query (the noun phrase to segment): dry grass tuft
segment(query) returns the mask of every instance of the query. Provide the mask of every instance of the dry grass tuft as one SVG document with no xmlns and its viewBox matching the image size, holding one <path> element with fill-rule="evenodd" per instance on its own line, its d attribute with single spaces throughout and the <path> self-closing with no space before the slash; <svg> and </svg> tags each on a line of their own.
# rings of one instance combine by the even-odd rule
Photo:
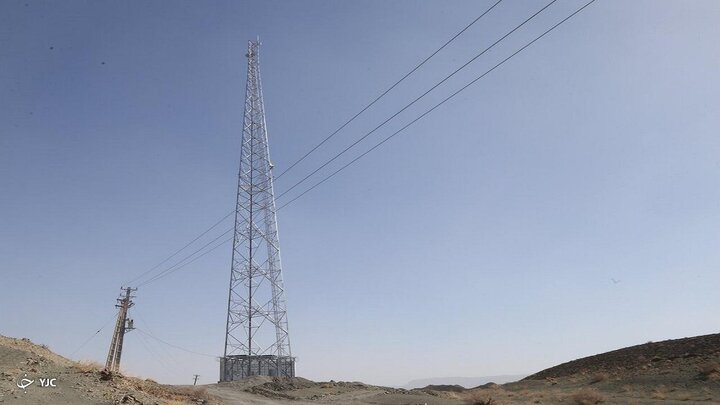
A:
<svg viewBox="0 0 720 405">
<path fill-rule="evenodd" d="M 187 402 L 183 400 L 179 400 L 171 399 L 164 402 L 164 405 L 187 405 Z"/>
<path fill-rule="evenodd" d="M 660 400 L 665 400 L 667 399 L 667 395 L 663 392 L 659 391 L 653 391 L 651 395 L 652 400 L 653 399 Z"/>
<path fill-rule="evenodd" d="M 571 403 L 578 405 L 593 405 L 605 402 L 605 397 L 596 390 L 587 388 L 583 388 L 570 396 Z"/>
<path fill-rule="evenodd" d="M 716 363 L 707 363 L 700 365 L 699 370 L 700 378 L 704 380 L 708 380 L 715 377 L 720 377 L 720 364 Z"/>
<path fill-rule="evenodd" d="M 181 403 L 209 401 L 211 398 L 205 387 L 178 387 L 162 385 L 150 380 L 144 380 L 132 377 L 124 378 L 124 379 L 119 383 L 127 389 L 138 391 L 154 397 L 164 399 L 163 403 Z"/>
<path fill-rule="evenodd" d="M 661 385 L 657 387 L 652 391 L 651 396 L 652 399 L 663 400 L 667 399 L 667 388 L 663 385 Z"/>
<path fill-rule="evenodd" d="M 609 380 L 609 375 L 606 373 L 597 373 L 593 375 L 592 375 L 589 382 L 590 384 L 594 384 Z"/>
<path fill-rule="evenodd" d="M 194 401 L 201 400 L 210 400 L 206 387 L 195 387 L 179 388 L 175 387 L 170 390 L 172 399 L 181 400 L 185 400 L 190 399 Z"/>
<path fill-rule="evenodd" d="M 208 400 L 209 396 L 205 387 L 174 387 L 152 384 L 148 384 L 142 387 L 136 387 L 140 390 L 144 391 L 149 394 L 158 397 L 176 401 L 195 400 Z"/>
<path fill-rule="evenodd" d="M 79 372 L 86 374 L 100 372 L 103 368 L 103 366 L 96 362 L 92 361 L 81 361 L 73 364 L 72 367 Z"/>
<path fill-rule="evenodd" d="M 464 402 L 468 405 L 499 405 L 494 399 L 486 394 L 479 391 L 470 391 L 465 394 Z"/>
</svg>

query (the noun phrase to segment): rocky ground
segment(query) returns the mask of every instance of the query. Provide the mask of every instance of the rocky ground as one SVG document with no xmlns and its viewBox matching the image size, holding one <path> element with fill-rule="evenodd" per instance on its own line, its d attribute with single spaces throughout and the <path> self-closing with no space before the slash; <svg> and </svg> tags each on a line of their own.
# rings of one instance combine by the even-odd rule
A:
<svg viewBox="0 0 720 405">
<path fill-rule="evenodd" d="M 580 405 L 601 403 L 614 404 L 692 404 L 720 404 L 720 334 L 647 343 L 572 361 L 544 370 L 515 383 L 482 387 L 464 392 L 481 401 L 493 398 L 495 404 L 546 404 L 567 403 Z"/>
<path fill-rule="evenodd" d="M 532 375 L 521 381 L 500 385 L 492 383 L 470 389 L 457 386 L 429 386 L 419 389 L 407 390 L 367 385 L 359 382 L 315 382 L 301 378 L 283 379 L 267 377 L 257 377 L 241 381 L 200 386 L 169 386 L 159 384 L 151 380 L 108 374 L 98 365 L 73 362 L 25 339 L 15 339 L 0 336 L 0 404 L 249 404 L 265 405 L 274 404 L 374 404 L 379 405 L 450 404 L 498 405 L 507 404 L 569 404 L 573 405 L 608 404 L 720 404 L 720 334 L 639 345 L 569 362 Z M 57 387 L 39 387 L 39 378 L 57 377 Z M 24 390 L 17 387 L 18 379 L 24 376 L 36 382 Z"/>
<path fill-rule="evenodd" d="M 367 385 L 359 382 L 315 382 L 301 378 L 281 379 L 266 377 L 257 377 L 237 382 L 215 384 L 208 387 L 208 392 L 225 403 L 232 404 L 383 404 L 391 405 L 408 404 L 461 404 L 465 403 L 457 393 L 450 391 L 420 390 L 407 390 Z"/>
<path fill-rule="evenodd" d="M 0 404 L 75 404 L 79 405 L 102 404 L 154 404 L 211 403 L 205 389 L 167 386 L 159 384 L 154 381 L 105 373 L 100 365 L 88 363 L 77 363 L 57 355 L 44 346 L 34 344 L 27 339 L 17 339 L 0 336 Z M 56 387 L 40 387 L 40 378 L 57 378 Z M 18 380 L 24 377 L 34 382 L 23 390 L 17 386 Z"/>
</svg>

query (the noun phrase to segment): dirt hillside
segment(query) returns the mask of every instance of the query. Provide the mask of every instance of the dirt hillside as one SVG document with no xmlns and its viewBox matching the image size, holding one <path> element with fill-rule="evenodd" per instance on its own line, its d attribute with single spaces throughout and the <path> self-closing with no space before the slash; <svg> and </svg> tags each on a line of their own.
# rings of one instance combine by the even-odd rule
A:
<svg viewBox="0 0 720 405">
<path fill-rule="evenodd" d="M 208 385 L 208 392 L 225 403 L 232 404 L 284 404 L 303 405 L 326 404 L 352 404 L 401 405 L 412 404 L 443 405 L 464 404 L 463 397 L 456 392 L 430 389 L 418 389 L 410 390 L 370 385 L 359 382 L 330 381 L 326 382 L 316 382 L 301 378 L 291 378 L 254 377 L 245 380 Z"/>
<path fill-rule="evenodd" d="M 406 404 L 450 405 L 463 403 L 455 393 L 429 390 L 408 390 L 374 386 L 356 382 L 315 382 L 301 378 L 282 379 L 267 377 L 254 377 L 247 380 L 194 387 L 161 385 L 151 380 L 105 373 L 100 365 L 74 362 L 53 353 L 45 346 L 37 345 L 26 339 L 16 339 L 0 335 L 0 404 L 64 404 L 83 405 L 110 404 L 157 405 L 204 404 L 212 405 L 227 404 L 289 404 L 298 405 L 323 403 L 344 404 L 348 403 L 397 405 Z M 40 387 L 40 378 L 56 378 L 56 387 Z M 23 390 L 16 385 L 23 377 L 34 382 Z"/>
<path fill-rule="evenodd" d="M 702 366 L 716 362 L 720 359 L 720 333 L 702 336 L 646 343 L 579 359 L 558 365 L 527 377 L 523 380 L 540 380 L 548 378 L 556 378 L 589 373 L 630 374 L 638 375 L 645 374 L 674 374 L 678 375 L 693 374 L 697 375 Z"/>
<path fill-rule="evenodd" d="M 509 404 L 571 404 L 575 405 L 610 404 L 625 404 L 640 405 L 661 403 L 665 405 L 676 404 L 720 404 L 720 334 L 647 343 L 575 360 L 536 373 L 518 382 L 501 385 L 491 384 L 464 392 L 468 397 L 476 399 L 476 403 Z"/>
<path fill-rule="evenodd" d="M 76 404 L 80 405 L 99 404 L 212 404 L 204 389 L 196 389 L 161 385 L 153 381 L 105 373 L 99 365 L 72 361 L 51 352 L 47 347 L 34 344 L 27 339 L 18 339 L 0 336 L 0 404 Z M 54 387 L 50 386 L 42 387 L 40 379 L 55 378 Z M 23 390 L 16 385 L 23 378 L 33 382 Z"/>
</svg>

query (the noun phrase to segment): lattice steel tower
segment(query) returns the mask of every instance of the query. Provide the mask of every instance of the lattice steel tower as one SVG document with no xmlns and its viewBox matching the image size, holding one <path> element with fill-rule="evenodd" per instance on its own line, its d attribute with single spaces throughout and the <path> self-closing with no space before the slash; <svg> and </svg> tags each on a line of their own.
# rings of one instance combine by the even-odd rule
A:
<svg viewBox="0 0 720 405">
<path fill-rule="evenodd" d="M 259 68 L 259 41 L 249 41 L 247 56 L 248 66 L 239 176 L 237 193 L 234 234 L 224 355 L 220 363 L 220 381 L 231 381 L 254 375 L 279 376 L 294 376 L 294 359 L 291 354 L 288 332 L 288 325 L 281 267 L 272 174 Z"/>
</svg>

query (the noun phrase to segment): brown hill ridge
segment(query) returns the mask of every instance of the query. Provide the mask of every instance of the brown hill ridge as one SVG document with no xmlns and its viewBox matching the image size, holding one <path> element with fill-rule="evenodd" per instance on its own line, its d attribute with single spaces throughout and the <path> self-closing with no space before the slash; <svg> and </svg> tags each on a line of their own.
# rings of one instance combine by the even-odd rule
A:
<svg viewBox="0 0 720 405">
<path fill-rule="evenodd" d="M 529 376 L 523 380 L 540 380 L 550 378 L 558 378 L 581 374 L 600 373 L 604 372 L 613 375 L 632 374 L 636 375 L 661 373 L 662 374 L 696 374 L 702 378 L 702 368 L 710 367 L 720 359 L 720 333 L 701 336 L 669 340 L 658 342 L 650 342 L 575 360 L 558 365 Z"/>
<path fill-rule="evenodd" d="M 473 404 L 557 404 L 584 405 L 607 404 L 649 405 L 661 402 L 667 405 L 696 404 L 720 404 L 720 334 L 646 343 L 572 361 L 541 371 L 517 382 L 497 386 L 479 387 L 467 392 L 474 400 Z"/>
</svg>

